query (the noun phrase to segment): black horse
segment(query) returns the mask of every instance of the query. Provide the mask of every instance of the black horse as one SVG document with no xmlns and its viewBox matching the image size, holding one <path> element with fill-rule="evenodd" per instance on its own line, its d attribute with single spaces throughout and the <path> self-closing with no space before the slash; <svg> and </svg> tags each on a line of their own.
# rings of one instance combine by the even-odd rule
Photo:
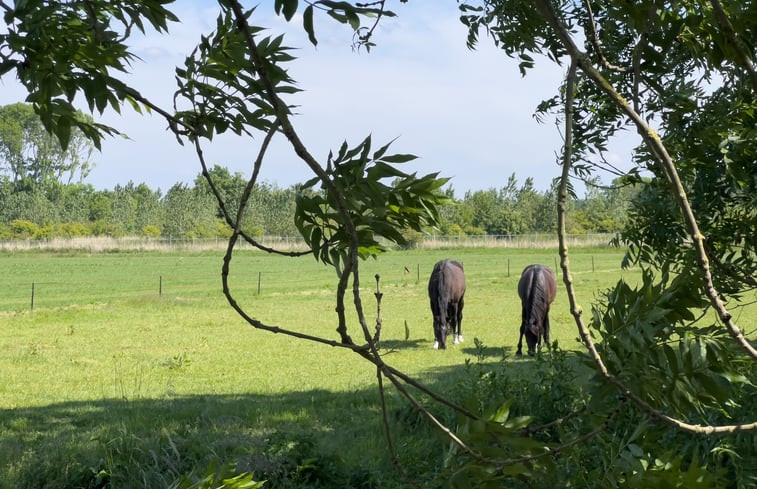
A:
<svg viewBox="0 0 757 489">
<path fill-rule="evenodd" d="M 518 292 L 522 302 L 522 322 L 520 328 L 520 335 L 516 355 L 522 356 L 522 340 L 525 333 L 529 355 L 534 355 L 543 338 L 545 344 L 549 345 L 549 320 L 548 315 L 550 307 L 556 296 L 556 283 L 553 272 L 549 267 L 541 265 L 529 265 L 523 271 L 518 284 Z"/>
<path fill-rule="evenodd" d="M 466 288 L 463 266 L 456 260 L 446 259 L 436 263 L 430 277 L 428 288 L 433 321 L 434 334 L 435 338 L 434 348 L 445 349 L 447 335 L 453 333 L 453 343 L 456 344 L 463 341 L 461 330 L 462 313 L 464 304 L 464 296 Z"/>
</svg>

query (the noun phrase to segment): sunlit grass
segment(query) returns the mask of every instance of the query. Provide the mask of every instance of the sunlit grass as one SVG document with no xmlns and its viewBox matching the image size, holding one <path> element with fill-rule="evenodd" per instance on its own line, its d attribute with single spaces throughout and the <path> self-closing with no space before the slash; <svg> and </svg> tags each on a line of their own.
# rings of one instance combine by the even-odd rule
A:
<svg viewBox="0 0 757 489">
<path fill-rule="evenodd" d="M 0 408 L 41 405 L 70 400 L 155 398 L 199 394 L 276 393 L 319 388 L 336 391 L 350 391 L 375 384 L 375 371 L 352 352 L 257 330 L 246 324 L 228 305 L 220 290 L 220 254 L 119 253 L 86 255 L 26 254 L 1 257 L 6 265 L 5 287 L 18 289 L 32 281 L 57 285 L 55 289 L 37 288 L 34 309 L 2 312 L 5 326 L 0 334 L 0 363 L 5 365 Z M 517 343 L 521 309 L 516 289 L 520 270 L 529 263 L 555 264 L 555 250 L 537 250 L 453 249 L 449 250 L 394 252 L 360 263 L 362 302 L 371 332 L 376 319 L 375 275 L 380 275 L 382 339 L 387 361 L 414 374 L 463 363 L 472 354 L 474 337 L 490 348 L 511 352 Z M 250 315 L 267 324 L 336 340 L 335 278 L 333 270 L 308 257 L 293 259 L 244 252 L 232 260 L 231 292 Z M 464 262 L 468 285 L 462 330 L 468 342 L 444 352 L 430 351 L 433 338 L 426 280 L 434 262 L 449 255 Z M 586 303 L 593 300 L 596 289 L 611 285 L 620 275 L 636 273 L 620 271 L 621 252 L 587 248 L 574 255 L 574 280 Z M 577 348 L 575 328 L 564 293 L 560 293 L 552 308 L 552 338 L 568 349 Z M 354 311 L 349 311 L 350 335 L 359 342 L 363 337 Z M 163 277 L 163 296 L 159 295 L 157 279 Z M 51 382 L 39 382 L 52 373 Z"/>
</svg>

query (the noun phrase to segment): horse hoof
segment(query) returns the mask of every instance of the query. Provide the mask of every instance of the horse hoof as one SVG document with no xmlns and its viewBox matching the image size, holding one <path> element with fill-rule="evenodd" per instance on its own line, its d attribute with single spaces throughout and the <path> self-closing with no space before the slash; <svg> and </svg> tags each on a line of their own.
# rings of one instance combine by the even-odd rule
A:
<svg viewBox="0 0 757 489">
<path fill-rule="evenodd" d="M 463 343 L 464 340 L 462 335 L 461 334 L 457 336 L 457 343 Z"/>
<path fill-rule="evenodd" d="M 433 349 L 438 349 L 439 347 L 439 342 L 437 341 L 435 341 L 433 345 Z"/>
<path fill-rule="evenodd" d="M 522 357 L 522 353 L 523 352 L 520 351 L 516 352 L 516 357 Z"/>
</svg>

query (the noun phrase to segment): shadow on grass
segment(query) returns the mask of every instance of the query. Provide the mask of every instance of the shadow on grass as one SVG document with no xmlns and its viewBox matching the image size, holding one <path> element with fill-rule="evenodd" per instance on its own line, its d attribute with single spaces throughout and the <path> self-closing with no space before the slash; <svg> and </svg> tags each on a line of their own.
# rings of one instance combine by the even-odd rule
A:
<svg viewBox="0 0 757 489">
<path fill-rule="evenodd" d="M 417 339 L 415 340 L 382 340 L 379 342 L 379 346 L 381 353 L 385 353 L 427 347 L 431 344 L 428 340 Z"/>
<path fill-rule="evenodd" d="M 267 487 L 340 487 L 393 488 L 406 486 L 391 462 L 385 443 L 378 393 L 374 387 L 348 393 L 313 390 L 272 395 L 203 395 L 154 399 L 107 399 L 84 402 L 66 402 L 45 406 L 0 410 L 0 488 L 33 487 L 169 487 L 182 476 L 204 470 L 213 461 L 234 463 L 238 472 L 254 472 L 256 480 L 268 479 Z M 415 423 L 405 402 L 390 394 L 388 401 L 395 442 L 402 445 L 401 461 L 423 487 L 439 487 L 438 474 L 446 448 L 426 422 Z M 430 385 L 444 392 L 450 378 L 461 379 L 466 373 L 458 368 L 434 371 Z"/>
<path fill-rule="evenodd" d="M 473 344 L 466 343 L 466 346 L 462 348 L 464 354 L 479 358 L 483 361 L 500 360 L 514 356 L 514 349 L 510 347 L 494 346 L 483 346 L 479 347 Z"/>
<path fill-rule="evenodd" d="M 362 426 L 368 438 L 362 443 L 381 445 L 381 433 L 375 423 L 367 426 L 371 418 L 378 419 L 378 407 L 371 393 L 339 394 L 316 390 L 272 396 L 250 395 L 207 395 L 161 399 L 113 400 L 62 403 L 53 405 L 0 411 L 0 487 L 168 487 L 181 476 L 207 467 L 212 460 L 233 461 L 239 471 L 252 472 L 275 483 L 273 487 L 298 487 L 316 481 L 322 484 L 371 486 L 376 467 L 346 469 L 357 461 L 335 449 L 344 442 L 343 437 Z M 380 454 L 374 446 L 370 451 Z"/>
<path fill-rule="evenodd" d="M 0 489 L 22 487 L 169 487 L 182 476 L 204 470 L 213 461 L 235 464 L 237 472 L 254 472 L 256 480 L 268 480 L 267 488 L 325 487 L 401 488 L 407 486 L 392 464 L 387 450 L 377 388 L 367 388 L 351 392 L 316 390 L 266 395 L 253 394 L 207 395 L 153 399 L 107 399 L 84 402 L 66 402 L 45 406 L 0 410 Z M 415 409 L 389 389 L 388 408 L 395 446 L 401 447 L 399 460 L 418 485 L 431 488 L 444 486 L 443 466 L 448 444 Z M 466 395 L 477 390 L 472 388 L 482 369 L 500 368 L 513 378 L 523 380 L 535 375 L 532 360 L 502 362 L 504 357 L 510 357 L 512 349 L 469 345 L 465 351 L 478 359 L 469 365 L 442 366 L 422 373 L 425 384 L 442 395 Z M 425 399 L 424 404 L 440 419 L 454 426 L 455 416 L 450 409 Z M 419 348 L 421 341 L 397 343 L 393 348 Z"/>
</svg>

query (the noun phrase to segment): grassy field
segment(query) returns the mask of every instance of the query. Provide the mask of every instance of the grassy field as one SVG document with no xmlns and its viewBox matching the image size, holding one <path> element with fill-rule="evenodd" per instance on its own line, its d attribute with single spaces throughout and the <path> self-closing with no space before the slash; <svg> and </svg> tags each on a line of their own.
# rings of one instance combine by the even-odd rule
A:
<svg viewBox="0 0 757 489">
<path fill-rule="evenodd" d="M 18 480 L 34 487 L 54 487 L 99 476 L 117 487 L 162 487 L 213 458 L 238 461 L 239 470 L 259 468 L 264 459 L 271 473 L 299 470 L 338 473 L 337 466 L 350 465 L 349 475 L 333 483 L 367 487 L 397 487 L 397 477 L 383 447 L 375 371 L 354 353 L 253 329 L 233 312 L 220 292 L 221 253 L 27 253 L 0 253 L 0 268 L 5 272 L 0 287 L 0 488 L 19 487 Z M 370 324 L 375 318 L 375 274 L 381 277 L 383 329 L 382 342 L 387 362 L 443 391 L 453 383 L 467 361 L 500 361 L 504 356 L 516 366 L 531 361 L 509 358 L 517 344 L 520 309 L 516 286 L 521 269 L 531 263 L 556 264 L 557 250 L 537 250 L 479 248 L 391 252 L 360 264 L 362 300 Z M 335 272 L 309 257 L 293 259 L 245 251 L 232 260 L 231 291 L 249 314 L 265 323 L 336 339 Z M 468 286 L 463 324 L 466 343 L 439 352 L 431 349 L 433 338 L 426 286 L 433 263 L 447 256 L 464 262 Z M 612 286 L 622 275 L 633 284 L 640 272 L 620 269 L 621 251 L 602 248 L 576 248 L 571 255 L 573 278 L 586 311 L 600 290 Z M 566 350 L 580 347 L 559 276 L 560 290 L 551 312 L 552 336 Z M 415 433 L 401 433 L 408 427 L 406 418 L 399 426 L 400 446 L 409 457 L 428 449 Z M 444 448 L 426 457 L 429 472 L 438 464 Z M 353 312 L 350 316 L 352 337 L 361 338 Z M 397 403 L 395 415 L 401 419 L 408 411 Z M 476 349 L 474 337 L 484 346 Z M 411 424 L 414 431 L 428 430 Z"/>
</svg>

